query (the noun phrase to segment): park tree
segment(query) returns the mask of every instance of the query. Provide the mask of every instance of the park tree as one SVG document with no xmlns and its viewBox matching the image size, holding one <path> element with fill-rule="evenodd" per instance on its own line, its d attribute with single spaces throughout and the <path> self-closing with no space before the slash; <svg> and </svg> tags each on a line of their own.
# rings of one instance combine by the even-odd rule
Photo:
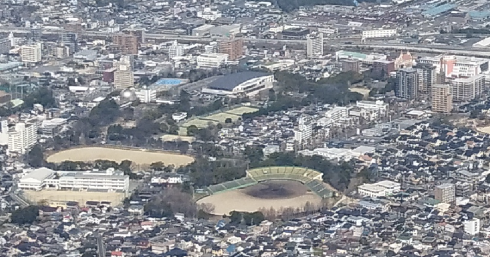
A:
<svg viewBox="0 0 490 257">
<path fill-rule="evenodd" d="M 53 95 L 53 91 L 47 87 L 42 86 L 37 89 L 29 94 L 24 98 L 24 105 L 23 103 L 24 108 L 31 108 L 35 104 L 39 104 L 43 105 L 44 108 L 49 108 L 56 107 L 56 101 Z"/>
<path fill-rule="evenodd" d="M 27 224 L 31 224 L 36 220 L 39 215 L 39 207 L 37 206 L 29 206 L 27 207 L 18 209 L 13 212 L 11 216 L 11 222 L 15 224 L 22 225 Z"/>
<path fill-rule="evenodd" d="M 150 169 L 154 170 L 155 171 L 163 171 L 165 167 L 165 164 L 163 162 L 159 161 L 157 162 L 151 163 L 150 165 Z"/>
<path fill-rule="evenodd" d="M 44 162 L 44 153 L 42 147 L 38 144 L 37 144 L 28 152 L 27 157 L 27 162 L 31 167 L 38 168 L 43 166 Z"/>
<path fill-rule="evenodd" d="M 230 118 L 226 118 L 225 121 L 226 124 L 228 124 L 232 123 L 232 119 Z"/>
<path fill-rule="evenodd" d="M 187 135 L 189 136 L 193 136 L 197 134 L 199 130 L 197 126 L 195 125 L 191 125 L 187 127 Z"/>
</svg>

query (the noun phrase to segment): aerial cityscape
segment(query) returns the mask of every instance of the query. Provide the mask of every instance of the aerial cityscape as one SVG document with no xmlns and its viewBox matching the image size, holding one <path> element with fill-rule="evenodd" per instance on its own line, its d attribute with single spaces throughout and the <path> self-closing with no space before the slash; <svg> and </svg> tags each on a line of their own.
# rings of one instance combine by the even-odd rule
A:
<svg viewBox="0 0 490 257">
<path fill-rule="evenodd" d="M 34 1 L 0 0 L 0 257 L 187 257 L 369 257 L 400 256 L 469 257 L 490 256 L 490 1 L 479 0 L 225 0 L 221 1 L 181 0 L 106 0 Z"/>
</svg>

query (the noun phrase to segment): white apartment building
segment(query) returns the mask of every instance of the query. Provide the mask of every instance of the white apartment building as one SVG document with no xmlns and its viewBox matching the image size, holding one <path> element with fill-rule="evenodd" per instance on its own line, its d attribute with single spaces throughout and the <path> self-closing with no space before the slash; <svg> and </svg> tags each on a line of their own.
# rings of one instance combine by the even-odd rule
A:
<svg viewBox="0 0 490 257">
<path fill-rule="evenodd" d="M 176 174 L 166 174 L 165 176 L 159 177 L 152 177 L 151 180 L 151 184 L 181 184 L 184 182 L 183 177 L 182 175 Z"/>
<path fill-rule="evenodd" d="M 320 57 L 324 55 L 324 51 L 323 50 L 324 48 L 323 33 L 316 33 L 316 32 L 308 35 L 307 40 L 307 57 L 309 58 L 313 58 Z"/>
<path fill-rule="evenodd" d="M 302 116 L 304 117 L 300 117 L 298 122 L 299 122 L 298 128 L 294 131 L 294 139 L 297 143 L 301 144 L 305 143 L 312 138 L 313 123 L 310 117 L 308 117 Z"/>
<path fill-rule="evenodd" d="M 202 54 L 200 55 L 196 58 L 197 64 L 200 68 L 218 68 L 223 65 L 228 61 L 228 54 L 218 53 L 211 53 L 209 54 Z"/>
<path fill-rule="evenodd" d="M 129 188 L 129 176 L 125 175 L 121 172 L 110 168 L 105 171 L 84 171 L 80 172 L 70 171 L 56 171 L 46 168 L 41 168 L 37 169 L 28 169 L 24 170 L 24 176 L 18 181 L 18 188 L 26 190 L 36 190 L 38 191 L 48 187 L 60 190 L 101 190 L 111 192 L 118 191 L 127 192 Z"/>
<path fill-rule="evenodd" d="M 395 29 L 380 29 L 376 30 L 366 30 L 362 32 L 362 38 L 365 39 L 372 38 L 376 38 L 391 37 L 396 36 L 397 32 L 397 30 Z"/>
<path fill-rule="evenodd" d="M 116 70 L 114 73 L 114 86 L 119 89 L 123 89 L 131 87 L 135 86 L 134 85 L 134 75 L 132 69 L 132 65 L 131 58 L 128 56 L 123 56 L 125 57 L 121 57 L 120 61 L 116 61 L 114 64 Z"/>
<path fill-rule="evenodd" d="M 37 123 L 33 122 L 19 122 L 13 127 L 9 128 L 8 132 L 8 150 L 9 154 L 12 153 L 17 153 L 24 154 L 34 146 L 37 142 L 38 137 L 37 132 L 37 127 L 38 129 Z"/>
<path fill-rule="evenodd" d="M 341 119 L 349 117 L 349 110 L 351 109 L 350 107 L 342 106 L 336 106 L 326 112 L 325 113 L 325 117 L 328 118 L 332 119 L 333 123 L 338 123 L 342 120 Z"/>
<path fill-rule="evenodd" d="M 386 180 L 371 184 L 364 184 L 359 186 L 358 189 L 358 194 L 362 196 L 373 197 L 371 198 L 383 197 L 400 191 L 401 187 L 400 183 L 395 182 Z"/>
<path fill-rule="evenodd" d="M 179 43 L 175 40 L 169 48 L 168 50 L 169 58 L 172 58 L 182 56 L 184 55 L 184 46 L 177 44 Z"/>
<path fill-rule="evenodd" d="M 135 92 L 136 97 L 143 103 L 148 103 L 157 101 L 156 100 L 156 90 L 152 89 L 143 88 Z"/>
<path fill-rule="evenodd" d="M 378 100 L 376 101 L 358 101 L 356 104 L 357 107 L 362 109 L 363 110 L 369 115 L 369 119 L 375 119 L 381 117 L 383 117 L 387 115 L 389 110 L 389 104 L 385 103 L 384 101 Z"/>
<path fill-rule="evenodd" d="M 464 232 L 473 236 L 479 234 L 481 229 L 481 224 L 480 219 L 476 218 L 473 218 L 473 219 L 465 221 L 464 224 Z"/>
<path fill-rule="evenodd" d="M 479 96 L 483 93 L 485 86 L 485 76 L 481 74 L 482 75 L 475 75 L 468 78 L 457 78 L 451 81 L 450 81 L 453 99 L 453 101 L 469 101 Z"/>
<path fill-rule="evenodd" d="M 20 54 L 22 61 L 23 62 L 32 63 L 36 63 L 41 62 L 42 58 L 41 45 L 40 43 L 38 44 L 26 46 L 22 46 L 20 50 Z"/>
</svg>

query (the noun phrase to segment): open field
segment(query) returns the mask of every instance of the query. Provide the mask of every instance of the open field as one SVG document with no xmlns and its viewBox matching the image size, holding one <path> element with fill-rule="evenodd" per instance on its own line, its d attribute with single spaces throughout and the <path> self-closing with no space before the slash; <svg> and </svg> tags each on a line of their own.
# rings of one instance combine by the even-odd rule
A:
<svg viewBox="0 0 490 257">
<path fill-rule="evenodd" d="M 368 88 L 362 87 L 352 87 L 348 89 L 350 90 L 349 91 L 358 93 L 363 95 L 364 98 L 368 97 L 369 95 L 370 90 Z"/>
<path fill-rule="evenodd" d="M 187 131 L 187 127 L 194 125 L 199 128 L 203 128 L 207 127 L 210 123 L 217 124 L 219 123 L 224 124 L 227 118 L 231 118 L 233 122 L 237 121 L 241 116 L 241 115 L 245 113 L 256 112 L 257 108 L 245 106 L 241 106 L 233 109 L 221 112 L 216 113 L 208 116 L 199 117 L 191 119 L 182 124 L 179 131 L 179 135 L 186 135 Z"/>
<path fill-rule="evenodd" d="M 174 141 L 178 140 L 187 142 L 191 143 L 195 141 L 195 138 L 191 136 L 182 136 L 176 135 L 166 134 L 161 137 L 162 141 Z"/>
<path fill-rule="evenodd" d="M 483 133 L 490 134 L 490 126 L 486 126 L 484 127 L 478 127 L 475 129 L 479 132 Z"/>
<path fill-rule="evenodd" d="M 240 189 L 223 192 L 211 195 L 198 200 L 198 204 L 204 203 L 211 204 L 215 207 L 213 214 L 218 215 L 227 215 L 232 211 L 237 211 L 252 212 L 257 211 L 262 208 L 270 209 L 271 207 L 278 211 L 284 208 L 291 207 L 295 209 L 298 208 L 302 209 L 308 201 L 315 205 L 320 205 L 322 201 L 321 197 L 307 190 L 306 186 L 296 181 L 268 181 L 252 186 Z"/>
<path fill-rule="evenodd" d="M 62 151 L 53 154 L 47 157 L 48 162 L 60 163 L 67 160 L 89 162 L 94 161 L 99 159 L 120 162 L 124 160 L 129 160 L 138 165 L 147 165 L 156 162 L 161 161 L 166 165 L 174 164 L 176 167 L 186 165 L 194 161 L 194 158 L 190 156 L 164 152 L 160 152 L 137 150 L 132 150 L 101 147 L 83 147 L 81 148 L 75 148 Z"/>
<path fill-rule="evenodd" d="M 42 201 L 46 201 L 50 205 L 59 206 L 68 201 L 74 201 L 79 202 L 80 206 L 84 206 L 87 201 L 106 201 L 111 202 L 111 205 L 114 206 L 121 204 L 125 197 L 123 193 L 110 192 L 106 192 L 66 191 L 47 190 L 37 191 L 31 191 L 27 190 L 23 192 L 25 197 L 33 203 L 36 204 Z"/>
</svg>

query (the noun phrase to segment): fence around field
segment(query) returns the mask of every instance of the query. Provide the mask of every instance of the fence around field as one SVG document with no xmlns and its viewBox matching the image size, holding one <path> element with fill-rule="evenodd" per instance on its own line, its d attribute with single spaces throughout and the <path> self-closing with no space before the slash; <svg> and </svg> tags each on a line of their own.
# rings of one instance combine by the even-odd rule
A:
<svg viewBox="0 0 490 257">
<path fill-rule="evenodd" d="M 323 174 L 317 171 L 301 167 L 276 166 L 274 167 L 267 167 L 252 169 L 247 171 L 247 177 L 226 182 L 210 186 L 207 189 L 210 195 L 218 193 L 247 187 L 263 181 L 274 180 L 290 180 L 297 181 L 305 185 L 314 193 L 323 198 L 333 197 L 333 192 L 329 190 L 323 182 L 322 177 Z"/>
</svg>

